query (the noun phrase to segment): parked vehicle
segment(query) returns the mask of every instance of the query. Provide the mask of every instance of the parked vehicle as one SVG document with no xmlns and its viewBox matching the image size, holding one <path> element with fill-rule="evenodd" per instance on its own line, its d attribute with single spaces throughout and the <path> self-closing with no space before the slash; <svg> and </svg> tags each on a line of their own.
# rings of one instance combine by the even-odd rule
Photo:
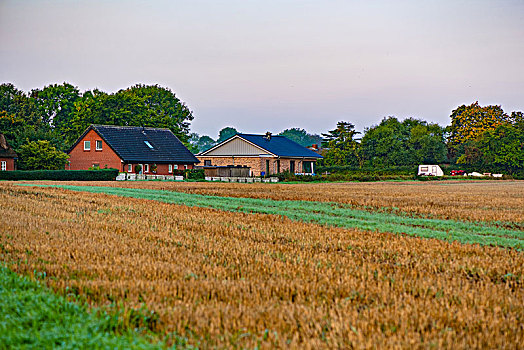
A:
<svg viewBox="0 0 524 350">
<path fill-rule="evenodd" d="M 442 169 L 437 165 L 419 165 L 418 170 L 418 176 L 443 176 L 444 174 Z"/>
<path fill-rule="evenodd" d="M 467 176 L 467 175 L 466 171 L 462 170 L 451 170 L 451 176 Z"/>
</svg>

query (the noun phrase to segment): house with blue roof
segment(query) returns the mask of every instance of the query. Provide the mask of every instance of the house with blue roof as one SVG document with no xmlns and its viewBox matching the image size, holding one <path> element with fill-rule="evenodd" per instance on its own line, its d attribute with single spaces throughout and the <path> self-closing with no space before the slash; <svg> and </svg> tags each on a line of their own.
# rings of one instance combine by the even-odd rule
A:
<svg viewBox="0 0 524 350">
<path fill-rule="evenodd" d="M 208 150 L 197 154 L 200 164 L 206 166 L 235 166 L 250 167 L 252 176 L 265 176 L 285 172 L 287 171 L 296 174 L 313 174 L 315 171 L 315 162 L 323 157 L 319 154 L 283 136 L 274 136 L 269 132 L 264 135 L 248 134 L 237 134 Z"/>
</svg>

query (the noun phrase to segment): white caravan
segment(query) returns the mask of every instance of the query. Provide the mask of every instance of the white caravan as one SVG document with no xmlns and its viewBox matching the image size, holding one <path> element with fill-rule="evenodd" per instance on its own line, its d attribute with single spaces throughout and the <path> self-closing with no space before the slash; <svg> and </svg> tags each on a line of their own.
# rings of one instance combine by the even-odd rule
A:
<svg viewBox="0 0 524 350">
<path fill-rule="evenodd" d="M 418 175 L 421 176 L 443 176 L 444 174 L 442 169 L 437 165 L 419 165 L 418 170 Z"/>
</svg>

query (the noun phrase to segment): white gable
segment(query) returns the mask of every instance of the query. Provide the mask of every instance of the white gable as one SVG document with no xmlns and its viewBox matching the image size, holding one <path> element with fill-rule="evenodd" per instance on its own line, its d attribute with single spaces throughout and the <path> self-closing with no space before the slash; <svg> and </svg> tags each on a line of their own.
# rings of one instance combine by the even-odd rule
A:
<svg viewBox="0 0 524 350">
<path fill-rule="evenodd" d="M 233 155 L 237 156 L 244 155 L 246 156 L 251 155 L 270 155 L 272 154 L 263 149 L 254 145 L 239 137 L 235 137 L 221 145 L 205 153 L 205 155 L 214 156 L 228 156 Z"/>
</svg>

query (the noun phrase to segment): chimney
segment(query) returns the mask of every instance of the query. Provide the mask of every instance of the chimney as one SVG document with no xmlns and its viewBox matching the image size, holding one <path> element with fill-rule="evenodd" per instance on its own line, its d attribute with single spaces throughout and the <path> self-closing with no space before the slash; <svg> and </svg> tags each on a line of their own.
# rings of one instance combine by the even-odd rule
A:
<svg viewBox="0 0 524 350">
<path fill-rule="evenodd" d="M 271 139 L 272 133 L 268 131 L 267 133 L 266 131 L 265 137 L 269 142 Z"/>
</svg>

